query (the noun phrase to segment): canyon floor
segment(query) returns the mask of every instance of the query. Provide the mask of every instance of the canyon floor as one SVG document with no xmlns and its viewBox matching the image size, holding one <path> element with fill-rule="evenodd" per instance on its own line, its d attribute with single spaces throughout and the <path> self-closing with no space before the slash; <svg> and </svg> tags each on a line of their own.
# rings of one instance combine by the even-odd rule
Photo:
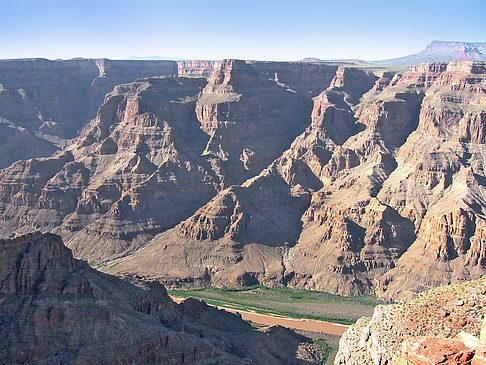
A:
<svg viewBox="0 0 486 365">
<path fill-rule="evenodd" d="M 171 296 L 182 298 L 192 297 L 196 299 L 203 300 L 208 304 L 235 310 L 295 318 L 313 319 L 349 325 L 361 317 L 371 315 L 375 306 L 382 303 L 371 296 L 351 297 L 345 297 L 322 292 L 285 288 L 275 289 L 259 286 L 245 288 L 206 288 L 179 290 L 167 290 Z"/>
</svg>

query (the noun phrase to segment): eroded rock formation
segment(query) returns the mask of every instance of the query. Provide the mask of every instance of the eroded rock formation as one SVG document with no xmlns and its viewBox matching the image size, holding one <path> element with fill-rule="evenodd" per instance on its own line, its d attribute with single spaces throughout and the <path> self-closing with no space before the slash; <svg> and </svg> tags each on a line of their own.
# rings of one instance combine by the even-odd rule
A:
<svg viewBox="0 0 486 365">
<path fill-rule="evenodd" d="M 54 61 L 43 59 L 27 59 L 23 60 L 0 60 L 0 142 L 0 168 L 6 167 L 16 160 L 49 156 L 64 145 L 64 139 L 75 137 L 79 129 L 94 117 L 106 93 L 112 90 L 114 86 L 123 83 L 133 81 L 137 78 L 177 74 L 177 63 L 172 61 L 120 61 L 101 59 L 58 60 Z"/>
<path fill-rule="evenodd" d="M 0 230 L 5 236 L 40 229 L 58 232 L 77 256 L 105 263 L 107 272 L 156 279 L 168 285 L 243 285 L 259 283 L 271 286 L 287 285 L 351 295 L 373 292 L 386 299 L 411 297 L 426 287 L 477 278 L 485 273 L 485 168 L 486 66 L 484 62 L 429 63 L 413 66 L 405 73 L 381 72 L 376 74 L 365 69 L 308 63 L 280 63 L 227 60 L 212 64 L 185 64 L 182 71 L 195 74 L 214 67 L 211 78 L 171 77 L 148 78 L 117 86 L 105 99 L 96 116 L 64 150 L 46 159 L 18 161 L 0 173 Z"/>
<path fill-rule="evenodd" d="M 55 235 L 34 233 L 11 240 L 0 240 L 0 308 L 2 315 L 0 322 L 0 363 L 27 364 L 35 363 L 66 364 L 106 363 L 117 364 L 263 364 L 283 362 L 291 364 L 305 364 L 318 363 L 322 353 L 306 338 L 282 327 L 272 327 L 261 332 L 254 329 L 237 315 L 210 307 L 196 300 L 189 300 L 178 306 L 169 298 L 164 288 L 159 283 L 141 283 L 136 286 L 92 269 L 86 262 L 74 259 L 69 249 L 64 246 L 60 237 Z"/>
</svg>

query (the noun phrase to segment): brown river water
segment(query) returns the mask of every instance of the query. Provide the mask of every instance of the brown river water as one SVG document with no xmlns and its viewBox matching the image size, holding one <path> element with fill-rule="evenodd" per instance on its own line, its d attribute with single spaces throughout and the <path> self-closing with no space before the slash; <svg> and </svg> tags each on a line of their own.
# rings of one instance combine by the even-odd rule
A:
<svg viewBox="0 0 486 365">
<path fill-rule="evenodd" d="M 319 332 L 341 336 L 349 326 L 345 325 L 317 320 L 305 319 L 295 319 L 287 317 L 273 316 L 238 310 L 217 306 L 217 308 L 233 313 L 237 313 L 241 315 L 242 319 L 251 321 L 255 323 L 266 325 L 280 325 L 284 327 L 315 332 Z M 181 302 L 185 299 L 171 296 L 171 297 L 177 304 Z"/>
</svg>

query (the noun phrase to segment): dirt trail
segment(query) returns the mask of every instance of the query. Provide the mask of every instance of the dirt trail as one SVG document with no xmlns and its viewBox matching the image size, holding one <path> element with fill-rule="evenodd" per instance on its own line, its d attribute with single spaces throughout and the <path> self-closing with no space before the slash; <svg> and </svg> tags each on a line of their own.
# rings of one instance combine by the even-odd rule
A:
<svg viewBox="0 0 486 365">
<path fill-rule="evenodd" d="M 222 309 L 232 313 L 239 313 L 243 319 L 257 323 L 267 325 L 280 325 L 285 327 L 315 332 L 319 332 L 341 336 L 349 326 L 334 323 L 308 319 L 295 319 L 287 317 L 283 317 L 267 315 L 244 311 L 232 309 L 229 308 L 216 306 L 218 309 Z M 177 303 L 183 302 L 184 298 L 170 296 Z"/>
</svg>

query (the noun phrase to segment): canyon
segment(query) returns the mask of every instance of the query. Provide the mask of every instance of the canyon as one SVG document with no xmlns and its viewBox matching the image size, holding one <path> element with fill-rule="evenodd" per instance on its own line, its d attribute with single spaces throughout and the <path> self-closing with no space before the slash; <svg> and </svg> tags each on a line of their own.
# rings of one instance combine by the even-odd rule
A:
<svg viewBox="0 0 486 365">
<path fill-rule="evenodd" d="M 177 63 L 170 61 L 123 61 L 100 59 L 49 60 L 45 59 L 23 59 L 21 60 L 0 60 L 0 168 L 6 167 L 16 160 L 38 157 L 47 157 L 64 146 L 65 140 L 76 136 L 79 129 L 96 116 L 97 111 L 106 93 L 112 90 L 114 86 L 143 77 L 177 74 Z"/>
<path fill-rule="evenodd" d="M 35 231 L 58 233 L 75 255 L 107 273 L 129 278 L 162 282 L 166 287 L 266 285 L 272 287 L 290 286 L 347 295 L 374 294 L 385 300 L 409 299 L 426 288 L 478 278 L 486 273 L 485 222 L 486 62 L 462 61 L 428 63 L 412 66 L 404 72 L 319 62 L 195 61 L 151 61 L 143 64 L 122 63 L 143 61 L 76 60 L 70 61 L 18 60 L 0 62 L 0 115 L 6 130 L 0 184 L 0 234 L 7 239 Z M 53 80 L 50 88 L 34 77 L 34 73 Z M 21 84 L 15 73 L 26 76 Z M 72 81 L 82 73 L 84 80 Z"/>
</svg>

